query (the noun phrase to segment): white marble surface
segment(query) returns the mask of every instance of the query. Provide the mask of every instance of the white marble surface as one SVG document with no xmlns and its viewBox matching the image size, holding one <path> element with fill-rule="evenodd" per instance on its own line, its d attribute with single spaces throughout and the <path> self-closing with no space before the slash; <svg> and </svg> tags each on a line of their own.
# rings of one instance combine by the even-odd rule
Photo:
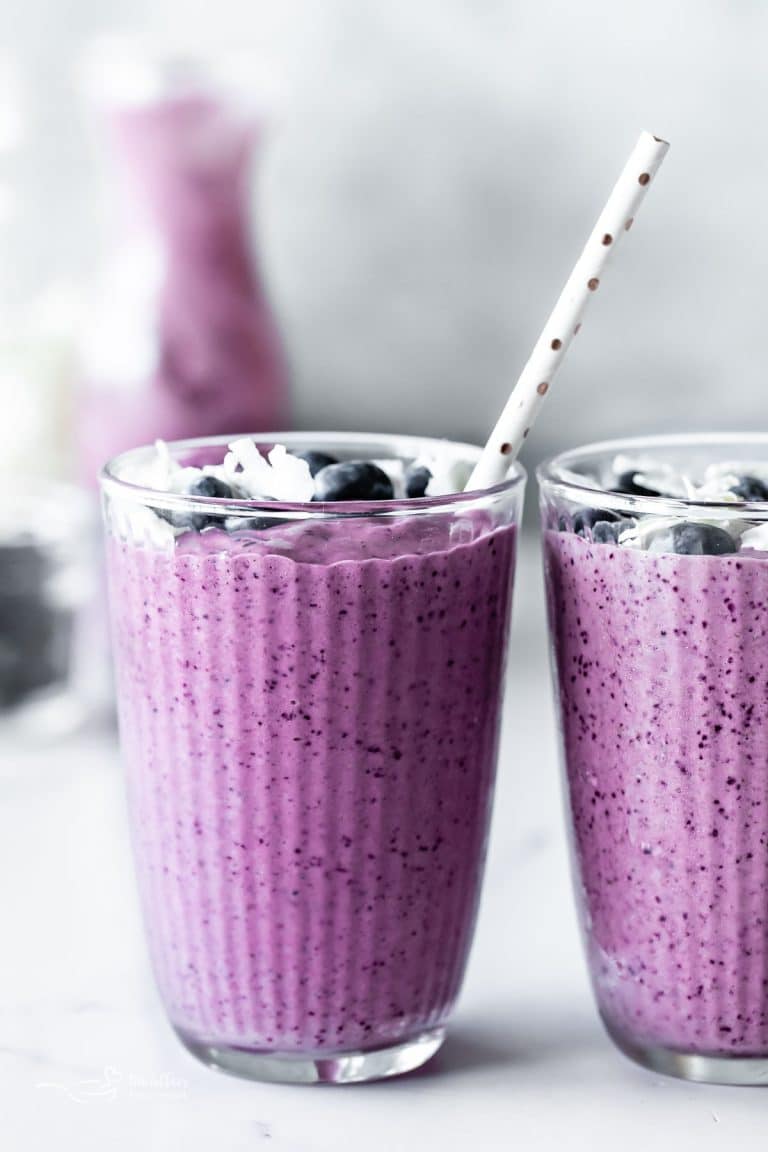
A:
<svg viewBox="0 0 768 1152">
<path fill-rule="evenodd" d="M 768 1098 L 758 1090 L 701 1087 L 662 1078 L 634 1067 L 614 1050 L 603 1033 L 592 1007 L 570 899 L 546 661 L 537 556 L 526 550 L 521 568 L 497 802 L 483 906 L 465 988 L 445 1048 L 423 1072 L 399 1081 L 343 1088 L 301 1088 L 252 1084 L 206 1070 L 181 1048 L 166 1025 L 148 973 L 131 873 L 116 748 L 110 735 L 93 735 L 46 748 L 22 749 L 6 739 L 0 746 L 0 1145 L 11 1152 L 53 1148 L 156 1152 L 268 1148 L 297 1152 L 451 1149 L 647 1149 L 763 1147 L 768 1136 Z"/>
</svg>

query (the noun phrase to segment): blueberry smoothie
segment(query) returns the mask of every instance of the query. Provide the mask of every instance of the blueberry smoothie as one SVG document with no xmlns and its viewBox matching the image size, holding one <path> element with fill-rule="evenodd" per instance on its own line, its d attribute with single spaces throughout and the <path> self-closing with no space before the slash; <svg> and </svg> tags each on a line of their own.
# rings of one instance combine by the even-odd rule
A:
<svg viewBox="0 0 768 1152">
<path fill-rule="evenodd" d="M 663 1070 L 694 1076 L 692 1069 L 649 1057 L 653 1050 L 716 1058 L 768 1058 L 768 728 L 764 722 L 768 690 L 768 563 L 764 525 L 744 520 L 751 502 L 768 512 L 768 489 L 758 477 L 721 475 L 720 489 L 703 493 L 713 506 L 693 517 L 690 509 L 654 515 L 653 503 L 665 499 L 662 480 L 619 475 L 607 497 L 592 492 L 593 507 L 570 503 L 544 478 L 544 553 L 551 629 L 581 911 L 591 973 L 600 1011 L 610 1031 L 630 1054 Z M 737 483 L 752 489 L 732 499 Z M 715 1078 L 730 1079 L 722 1064 Z"/>
<path fill-rule="evenodd" d="M 110 520 L 109 564 L 121 721 L 137 867 L 152 961 L 163 1000 L 175 1029 L 192 1045 L 322 1061 L 338 1054 L 380 1052 L 440 1032 L 459 990 L 475 920 L 491 805 L 520 487 L 514 482 L 494 509 L 415 499 L 420 515 L 269 517 L 208 514 L 192 524 L 174 511 L 155 518 L 171 540 L 126 530 L 118 511 Z M 376 463 L 339 461 L 326 456 L 304 465 L 325 510 L 354 499 L 391 500 L 405 473 Z"/>
</svg>

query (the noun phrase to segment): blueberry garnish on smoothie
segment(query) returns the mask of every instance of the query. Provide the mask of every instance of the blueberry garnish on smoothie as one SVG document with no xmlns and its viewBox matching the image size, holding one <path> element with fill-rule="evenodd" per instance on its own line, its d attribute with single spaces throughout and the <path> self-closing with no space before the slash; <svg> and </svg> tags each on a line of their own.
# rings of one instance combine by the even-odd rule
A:
<svg viewBox="0 0 768 1152">
<path fill-rule="evenodd" d="M 306 462 L 309 468 L 311 476 L 314 478 L 322 469 L 338 463 L 337 458 L 326 453 L 318 451 L 309 450 L 304 452 L 296 453 L 297 458 Z"/>
<path fill-rule="evenodd" d="M 643 483 L 638 481 L 639 472 L 635 470 L 629 470 L 622 473 L 617 477 L 615 485 L 610 489 L 614 493 L 641 496 L 659 496 L 661 492 Z"/>
<path fill-rule="evenodd" d="M 376 464 L 366 461 L 349 461 L 324 467 L 315 477 L 315 494 L 313 499 L 318 502 L 388 500 L 394 499 L 394 488 L 390 477 Z"/>
<path fill-rule="evenodd" d="M 609 510 L 581 508 L 574 512 L 572 521 L 573 531 L 578 535 L 583 536 L 598 523 L 616 523 L 620 518 L 617 514 Z"/>
<path fill-rule="evenodd" d="M 233 495 L 232 487 L 224 481 L 210 474 L 203 474 L 201 477 L 193 482 L 188 489 L 188 493 L 193 496 L 199 496 L 210 498 L 231 499 Z"/>
<path fill-rule="evenodd" d="M 156 513 L 161 519 L 166 521 L 173 528 L 180 532 L 193 531 L 201 531 L 210 524 L 211 520 L 207 514 L 190 512 L 178 512 L 173 510 L 157 508 Z"/>
<path fill-rule="evenodd" d="M 738 478 L 737 482 L 730 488 L 730 492 L 744 500 L 750 502 L 764 502 L 768 501 L 768 485 L 756 477 L 746 475 Z"/>
<path fill-rule="evenodd" d="M 631 529 L 636 523 L 633 519 L 619 515 L 611 510 L 603 509 L 577 508 L 571 516 L 561 515 L 558 521 L 558 530 L 562 532 L 572 532 L 579 536 L 601 544 L 617 544 L 622 533 Z"/>
<path fill-rule="evenodd" d="M 755 473 L 727 462 L 713 461 L 695 472 L 683 473 L 665 461 L 644 457 L 633 467 L 631 457 L 616 456 L 607 478 L 588 477 L 597 490 L 628 498 L 619 510 L 576 506 L 570 513 L 561 509 L 556 519 L 558 531 L 577 535 L 593 543 L 612 545 L 660 554 L 695 556 L 728 556 L 742 551 L 768 551 L 768 525 L 752 523 L 737 510 L 744 502 L 768 502 L 768 464 L 762 480 L 761 465 L 753 465 Z M 636 507 L 633 497 L 652 498 L 661 502 L 657 510 L 639 503 Z M 711 515 L 719 524 L 710 523 L 706 503 L 716 504 L 720 512 Z M 722 518 L 722 505 L 733 505 L 735 515 Z M 665 499 L 671 502 L 668 514 L 661 504 Z M 697 506 L 686 514 L 685 503 Z"/>
<path fill-rule="evenodd" d="M 219 520 L 217 516 L 201 512 L 180 512 L 168 510 L 158 510 L 158 514 L 176 529 L 184 531 L 201 531 L 207 527 L 219 524 Z M 201 473 L 198 477 L 191 481 L 183 490 L 185 494 L 207 498 L 232 499 L 233 494 L 231 486 L 224 481 L 212 475 Z"/>
<path fill-rule="evenodd" d="M 180 464 L 161 440 L 156 443 L 156 453 L 134 477 L 132 481 L 175 496 L 199 497 L 208 500 L 251 502 L 260 507 L 242 509 L 239 516 L 224 506 L 177 511 L 154 507 L 154 514 L 172 528 L 173 536 L 215 528 L 230 534 L 240 532 L 262 532 L 288 523 L 277 508 L 270 515 L 269 504 L 339 503 L 417 499 L 427 496 L 447 496 L 464 489 L 472 464 L 449 451 L 408 458 L 339 460 L 336 456 L 321 450 L 289 451 L 285 445 L 275 444 L 263 451 L 250 437 L 243 437 L 228 444 L 222 462 L 201 467 Z"/>
<path fill-rule="evenodd" d="M 405 473 L 405 493 L 408 498 L 421 498 L 425 496 L 427 487 L 432 477 L 432 473 L 430 469 L 424 465 L 413 463 L 407 469 Z"/>
<path fill-rule="evenodd" d="M 696 523 L 681 523 L 674 525 L 671 531 L 672 545 L 670 550 L 680 555 L 725 555 L 737 551 L 737 545 L 727 531 L 712 525 Z"/>
<path fill-rule="evenodd" d="M 619 523 L 603 520 L 599 520 L 592 526 L 592 538 L 594 542 L 601 543 L 614 544 L 618 542 L 619 535 L 621 530 Z"/>
</svg>

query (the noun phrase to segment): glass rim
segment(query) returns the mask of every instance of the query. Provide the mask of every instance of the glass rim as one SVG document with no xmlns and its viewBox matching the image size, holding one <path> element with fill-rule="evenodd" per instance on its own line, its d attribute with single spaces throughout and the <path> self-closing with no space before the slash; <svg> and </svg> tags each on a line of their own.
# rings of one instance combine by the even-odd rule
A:
<svg viewBox="0 0 768 1152">
<path fill-rule="evenodd" d="M 587 505 L 622 512 L 661 515 L 685 515 L 699 510 L 711 519 L 768 519 L 768 502 L 710 500 L 699 498 L 636 495 L 612 492 L 571 470 L 572 466 L 598 456 L 650 452 L 655 448 L 663 449 L 705 447 L 742 447 L 753 445 L 762 449 L 768 466 L 768 433 L 726 433 L 706 432 L 702 433 L 656 434 L 598 441 L 567 450 L 544 460 L 536 469 L 535 476 L 541 488 Z"/>
<path fill-rule="evenodd" d="M 137 504 L 182 512 L 198 511 L 221 515 L 251 517 L 255 514 L 291 518 L 330 518 L 415 514 L 483 504 L 513 491 L 527 480 L 526 469 L 517 460 L 511 463 L 509 477 L 492 487 L 437 496 L 368 501 L 304 502 L 209 497 L 169 492 L 124 480 L 117 470 L 155 450 L 155 444 L 146 444 L 123 452 L 109 460 L 100 471 L 99 481 L 102 494 L 118 495 Z M 321 449 L 330 445 L 379 445 L 383 450 L 400 447 L 394 458 L 409 455 L 414 458 L 430 450 L 459 449 L 470 463 L 479 459 L 482 450 L 479 446 L 451 439 L 392 433 L 274 431 L 250 434 L 234 434 L 192 438 L 165 442 L 171 454 L 177 457 L 196 450 L 227 445 L 234 440 L 249 437 L 256 445 L 267 444 L 301 445 L 304 450 Z"/>
</svg>

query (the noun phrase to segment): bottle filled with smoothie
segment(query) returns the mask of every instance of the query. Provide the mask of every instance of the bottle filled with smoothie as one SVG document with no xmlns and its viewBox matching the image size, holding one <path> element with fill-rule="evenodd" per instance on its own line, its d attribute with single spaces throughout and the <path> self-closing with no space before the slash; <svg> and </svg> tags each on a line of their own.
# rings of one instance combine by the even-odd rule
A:
<svg viewBox="0 0 768 1152">
<path fill-rule="evenodd" d="M 97 59 L 102 151 L 113 161 L 103 214 L 102 272 L 94 287 L 93 315 L 83 344 L 84 376 L 78 399 L 77 428 L 82 479 L 94 484 L 104 458 L 147 442 L 285 426 L 288 407 L 287 369 L 261 265 L 249 203 L 265 129 L 265 116 L 249 101 L 225 90 L 199 61 L 154 60 L 107 44 Z"/>
<path fill-rule="evenodd" d="M 607 1030 L 625 1052 L 648 1067 L 690 1079 L 746 1085 L 768 1081 L 768 484 L 768 436 L 692 436 L 618 442 L 567 452 L 540 469 L 546 579 L 557 698 L 570 808 L 577 893 L 595 996 Z"/>
<path fill-rule="evenodd" d="M 119 709 L 136 864 L 153 969 L 170 1021 L 184 1043 L 203 1060 L 257 1079 L 352 1081 L 392 1075 L 418 1067 L 437 1050 L 463 978 L 478 904 L 492 798 L 516 540 L 525 477 L 518 465 L 493 489 L 465 494 L 461 490 L 478 453 L 471 446 L 403 437 L 293 436 L 158 446 L 127 453 L 106 467 L 103 484 Z"/>
</svg>

